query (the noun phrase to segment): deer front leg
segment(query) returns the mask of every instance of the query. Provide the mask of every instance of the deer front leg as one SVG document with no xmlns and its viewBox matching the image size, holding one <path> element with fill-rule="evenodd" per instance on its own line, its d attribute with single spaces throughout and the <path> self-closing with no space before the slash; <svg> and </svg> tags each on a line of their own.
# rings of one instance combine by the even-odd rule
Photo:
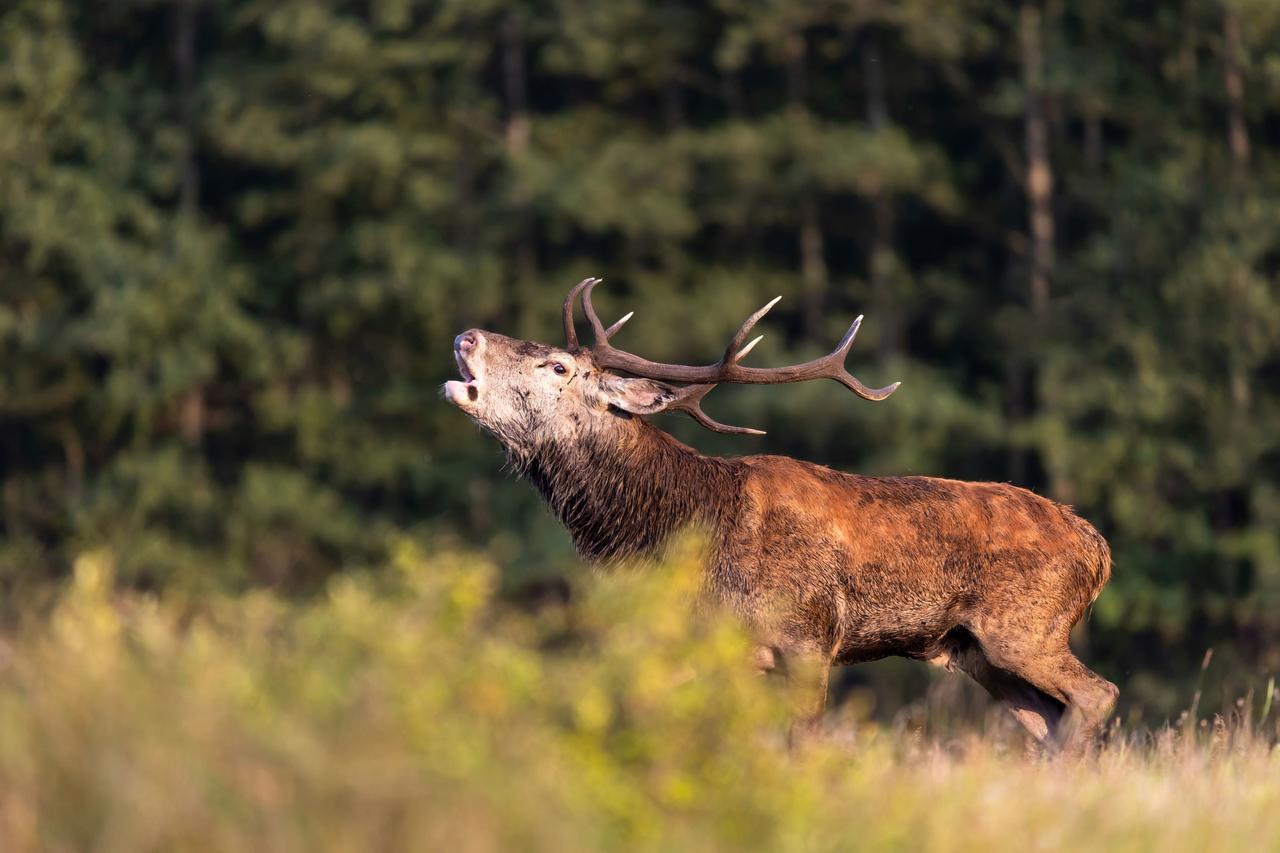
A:
<svg viewBox="0 0 1280 853">
<path fill-rule="evenodd" d="M 793 754 L 798 754 L 807 746 L 820 738 L 827 693 L 831 661 L 825 656 L 809 654 L 791 656 L 786 659 L 786 686 L 792 721 L 789 734 L 789 748 Z"/>
</svg>

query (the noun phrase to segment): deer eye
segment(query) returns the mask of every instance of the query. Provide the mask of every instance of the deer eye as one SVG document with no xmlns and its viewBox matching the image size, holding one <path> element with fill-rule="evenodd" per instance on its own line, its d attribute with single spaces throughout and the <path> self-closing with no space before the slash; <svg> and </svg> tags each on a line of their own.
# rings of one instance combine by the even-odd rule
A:
<svg viewBox="0 0 1280 853">
<path fill-rule="evenodd" d="M 557 375 L 563 375 L 567 374 L 567 368 L 563 364 L 557 363 L 553 363 L 552 368 Z"/>
</svg>

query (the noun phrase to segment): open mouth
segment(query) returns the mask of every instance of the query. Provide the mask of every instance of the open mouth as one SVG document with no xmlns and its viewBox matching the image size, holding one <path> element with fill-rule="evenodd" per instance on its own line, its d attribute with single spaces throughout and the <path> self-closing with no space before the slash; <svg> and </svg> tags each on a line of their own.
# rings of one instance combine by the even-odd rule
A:
<svg viewBox="0 0 1280 853">
<path fill-rule="evenodd" d="M 480 393 L 479 383 L 474 373 L 467 364 L 462 354 L 455 350 L 455 357 L 462 380 L 446 382 L 443 390 L 446 398 L 456 405 L 461 406 L 464 401 L 473 403 L 478 400 Z"/>
<path fill-rule="evenodd" d="M 460 352 L 455 351 L 455 359 L 458 365 L 459 371 L 464 381 L 467 395 L 469 400 L 473 402 L 477 400 L 479 395 L 479 390 L 474 373 L 469 368 L 465 360 Z"/>
</svg>

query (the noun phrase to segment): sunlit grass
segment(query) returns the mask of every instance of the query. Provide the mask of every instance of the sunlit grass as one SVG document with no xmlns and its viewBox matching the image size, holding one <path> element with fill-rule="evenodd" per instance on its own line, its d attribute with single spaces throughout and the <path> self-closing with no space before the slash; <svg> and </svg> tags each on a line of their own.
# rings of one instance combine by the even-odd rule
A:
<svg viewBox="0 0 1280 853">
<path fill-rule="evenodd" d="M 944 737 L 870 723 L 848 707 L 833 710 L 827 742 L 797 760 L 787 756 L 778 684 L 751 674 L 749 646 L 731 623 L 689 616 L 697 581 L 687 559 L 653 571 L 626 571 L 585 581 L 573 604 L 522 612 L 495 599 L 497 568 L 479 557 L 425 554 L 405 546 L 389 571 L 339 579 L 320 600 L 296 604 L 264 594 L 194 602 L 117 590 L 108 554 L 82 556 L 73 583 L 53 609 L 10 632 L 0 647 L 0 849 L 137 850 L 601 849 L 989 850 L 996 849 L 1266 850 L 1280 845 L 1280 767 L 1275 710 L 1262 698 L 1231 716 L 1145 734 L 1115 729 L 1098 757 L 1080 763 L 1025 758 L 1017 739 L 978 730 Z"/>
</svg>

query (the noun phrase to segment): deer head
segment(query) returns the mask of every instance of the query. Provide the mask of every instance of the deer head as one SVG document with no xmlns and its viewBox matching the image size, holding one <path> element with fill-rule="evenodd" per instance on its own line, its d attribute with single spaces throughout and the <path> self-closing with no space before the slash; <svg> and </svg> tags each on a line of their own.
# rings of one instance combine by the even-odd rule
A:
<svg viewBox="0 0 1280 853">
<path fill-rule="evenodd" d="M 741 363 L 762 337 L 746 342 L 748 334 L 781 297 L 776 298 L 743 321 L 717 362 L 703 366 L 658 363 L 615 348 L 609 341 L 633 314 L 628 314 L 606 329 L 595 312 L 590 296 L 601 279 L 587 278 L 571 289 L 564 303 L 563 316 L 566 346 L 558 348 L 474 329 L 457 336 L 454 349 L 462 380 L 445 383 L 444 397 L 493 434 L 511 451 L 520 453 L 547 441 L 572 441 L 575 437 L 615 429 L 630 417 L 668 411 L 683 411 L 705 428 L 722 433 L 762 435 L 761 430 L 725 425 L 709 417 L 701 408 L 702 399 L 720 383 L 781 384 L 829 377 L 865 399 L 879 402 L 891 394 L 900 383 L 877 389 L 868 388 L 845 370 L 844 362 L 863 318 L 857 317 L 833 352 L 823 357 L 801 364 L 772 368 L 747 367 Z M 581 346 L 574 325 L 574 309 L 580 296 L 595 341 L 590 348 Z"/>
</svg>

